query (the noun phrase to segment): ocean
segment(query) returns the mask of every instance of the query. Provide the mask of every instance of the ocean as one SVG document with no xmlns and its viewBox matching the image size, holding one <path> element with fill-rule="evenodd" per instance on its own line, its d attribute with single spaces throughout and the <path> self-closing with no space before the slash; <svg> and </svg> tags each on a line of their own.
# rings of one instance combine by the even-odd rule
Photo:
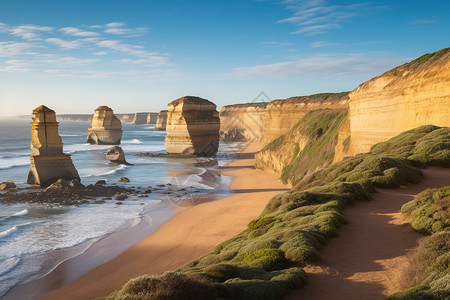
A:
<svg viewBox="0 0 450 300">
<path fill-rule="evenodd" d="M 123 201 L 123 205 L 116 205 L 114 200 L 108 200 L 102 204 L 85 204 L 78 207 L 54 205 L 41 205 L 24 203 L 7 205 L 0 204 L 0 297 L 4 296 L 12 287 L 41 278 L 56 268 L 59 264 L 84 252 L 96 242 L 116 232 L 147 222 L 153 227 L 161 224 L 153 221 L 155 214 L 162 223 L 174 215 L 174 207 L 183 201 L 178 198 L 164 193 L 153 193 L 147 198 L 133 198 Z M 188 186 L 204 194 L 222 192 L 223 196 L 230 192 L 228 188 L 231 178 L 221 174 L 221 167 L 233 158 L 229 153 L 238 149 L 236 144 L 221 145 L 216 158 L 171 158 L 136 156 L 140 152 L 165 153 L 164 143 L 165 131 L 156 131 L 154 125 L 137 125 L 123 123 L 123 133 L 121 146 L 125 153 L 130 166 L 110 164 L 105 155 L 110 146 L 106 145 L 92 145 L 85 143 L 89 122 L 59 121 L 59 133 L 62 138 L 65 153 L 70 155 L 84 185 L 93 184 L 102 178 L 109 184 L 117 184 L 122 186 L 146 189 L 147 187 L 170 183 L 174 186 Z M 0 182 L 11 180 L 20 188 L 27 187 L 26 181 L 30 163 L 30 120 L 20 119 L 0 119 Z M 117 183 L 121 176 L 131 179 L 129 183 Z M 195 201 L 190 195 L 186 195 L 186 201 Z"/>
</svg>

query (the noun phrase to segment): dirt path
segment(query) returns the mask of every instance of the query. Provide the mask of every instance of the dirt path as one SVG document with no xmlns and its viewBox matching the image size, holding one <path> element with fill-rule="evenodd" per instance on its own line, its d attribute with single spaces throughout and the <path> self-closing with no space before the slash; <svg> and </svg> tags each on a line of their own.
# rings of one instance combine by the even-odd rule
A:
<svg viewBox="0 0 450 300">
<path fill-rule="evenodd" d="M 402 270 L 408 265 L 405 255 L 407 251 L 417 246 L 417 239 L 421 236 L 413 231 L 410 225 L 400 212 L 401 206 L 410 201 L 419 193 L 428 188 L 435 188 L 450 185 L 450 169 L 434 168 L 429 168 L 424 171 L 425 177 L 419 184 L 396 189 L 379 189 L 377 193 L 372 194 L 374 199 L 369 202 L 359 201 L 345 208 L 344 213 L 350 223 L 339 228 L 339 237 L 330 240 L 321 250 L 321 260 L 317 263 L 308 266 L 304 269 L 308 274 L 307 285 L 290 293 L 285 299 L 384 299 L 385 296 L 400 290 L 399 281 Z"/>
</svg>

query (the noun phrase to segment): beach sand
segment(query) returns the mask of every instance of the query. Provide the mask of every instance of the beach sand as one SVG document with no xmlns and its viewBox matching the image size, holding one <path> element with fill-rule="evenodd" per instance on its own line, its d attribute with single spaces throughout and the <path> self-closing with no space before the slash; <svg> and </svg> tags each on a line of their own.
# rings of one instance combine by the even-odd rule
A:
<svg viewBox="0 0 450 300">
<path fill-rule="evenodd" d="M 248 222 L 258 217 L 268 201 L 273 195 L 289 190 L 286 186 L 282 184 L 276 175 L 255 169 L 253 155 L 254 147 L 249 147 L 238 158 L 227 166 L 223 173 L 233 177 L 230 188 L 235 193 L 222 199 L 208 202 L 181 209 L 173 218 L 159 227 L 155 232 L 114 259 L 90 271 L 70 284 L 45 295 L 39 299 L 90 299 L 107 295 L 115 290 L 120 289 L 129 279 L 146 274 L 159 274 L 176 269 L 193 260 L 212 251 L 216 245 L 246 229 Z M 70 274 L 70 269 L 65 271 Z"/>
</svg>

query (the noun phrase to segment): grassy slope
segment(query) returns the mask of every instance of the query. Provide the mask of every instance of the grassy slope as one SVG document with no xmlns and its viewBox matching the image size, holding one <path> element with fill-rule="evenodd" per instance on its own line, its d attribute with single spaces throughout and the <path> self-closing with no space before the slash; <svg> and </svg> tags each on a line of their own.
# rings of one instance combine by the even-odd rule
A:
<svg viewBox="0 0 450 300">
<path fill-rule="evenodd" d="M 410 264 L 403 274 L 403 280 L 402 285 L 409 288 L 402 292 L 389 296 L 388 299 L 393 300 L 420 299 L 448 299 L 450 296 L 450 186 L 437 189 L 433 189 L 424 191 L 413 200 L 402 207 L 402 212 L 413 216 L 412 227 L 418 232 L 429 236 L 421 240 L 417 249 L 415 249 L 409 257 Z"/>
<path fill-rule="evenodd" d="M 227 297 L 233 299 L 280 299 L 289 289 L 299 287 L 305 279 L 305 273 L 298 266 L 305 262 L 312 261 L 318 258 L 320 245 L 329 238 L 337 235 L 337 228 L 346 221 L 342 213 L 343 206 L 350 201 L 369 199 L 374 187 L 397 187 L 404 184 L 418 182 L 423 174 L 417 167 L 423 165 L 435 165 L 450 166 L 450 151 L 444 150 L 450 148 L 450 128 L 442 128 L 434 126 L 422 126 L 401 134 L 386 142 L 375 145 L 371 152 L 349 158 L 308 175 L 296 184 L 293 190 L 276 196 L 270 200 L 259 218 L 249 223 L 247 230 L 217 246 L 214 252 L 200 258 L 173 272 L 169 272 L 159 277 L 144 276 L 130 281 L 121 290 L 110 295 L 109 299 L 209 299 L 217 297 Z M 435 145 L 447 145 L 442 148 Z"/>
</svg>

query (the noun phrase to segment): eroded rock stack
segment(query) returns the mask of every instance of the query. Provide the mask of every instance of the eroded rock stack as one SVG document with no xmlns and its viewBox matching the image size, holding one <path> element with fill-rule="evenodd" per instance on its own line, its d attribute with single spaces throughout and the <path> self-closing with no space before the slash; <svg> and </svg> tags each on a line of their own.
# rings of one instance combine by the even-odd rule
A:
<svg viewBox="0 0 450 300">
<path fill-rule="evenodd" d="M 156 130 L 160 130 L 162 131 L 166 130 L 167 116 L 167 110 L 162 110 L 158 115 L 155 127 Z"/>
<path fill-rule="evenodd" d="M 56 117 L 55 112 L 47 107 L 43 105 L 33 110 L 31 126 L 31 149 L 32 149 L 30 170 L 28 176 L 27 183 L 44 187 L 49 185 L 61 178 L 70 180 L 75 179 L 80 180 L 77 170 L 75 168 L 69 155 L 63 153 L 63 146 L 61 138 L 58 133 L 58 122 L 56 122 Z"/>
<path fill-rule="evenodd" d="M 216 109 L 216 105 L 208 100 L 197 97 L 187 96 L 178 99 L 168 104 L 168 108 L 166 128 L 167 134 L 165 140 L 165 148 L 169 154 L 197 155 L 200 156 L 214 156 L 217 152 L 219 144 L 219 136 L 220 122 L 219 115 Z"/>
<path fill-rule="evenodd" d="M 125 155 L 121 147 L 117 146 L 113 146 L 108 150 L 105 157 L 113 163 L 118 164 L 124 164 L 129 165 L 126 160 L 125 157 Z"/>
<path fill-rule="evenodd" d="M 148 113 L 147 118 L 147 119 L 146 123 L 149 124 L 156 124 L 158 116 L 158 113 Z"/>
<path fill-rule="evenodd" d="M 144 112 L 145 113 L 135 113 L 134 118 L 132 123 L 135 124 L 147 124 L 147 119 L 148 113 Z"/>
<path fill-rule="evenodd" d="M 93 118 L 90 119 L 91 123 L 91 128 L 88 129 L 87 142 L 91 144 L 116 145 L 120 144 L 121 139 L 122 135 L 122 127 L 121 122 L 114 114 L 112 109 L 106 106 L 100 106 L 95 110 Z"/>
</svg>

